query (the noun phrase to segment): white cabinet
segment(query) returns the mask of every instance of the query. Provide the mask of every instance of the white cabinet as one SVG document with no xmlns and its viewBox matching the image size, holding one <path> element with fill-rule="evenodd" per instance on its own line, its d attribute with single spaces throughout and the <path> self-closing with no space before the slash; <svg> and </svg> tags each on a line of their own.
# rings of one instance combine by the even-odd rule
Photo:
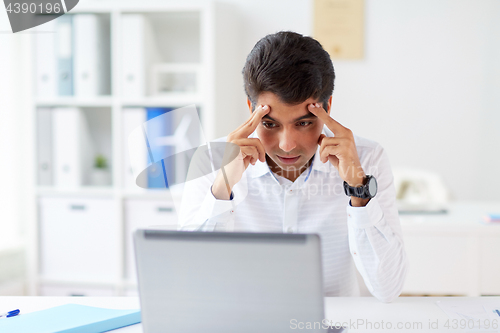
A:
<svg viewBox="0 0 500 333">
<path fill-rule="evenodd" d="M 479 274 L 481 295 L 500 295 L 500 235 L 493 235 L 486 235 L 482 237 L 479 245 L 480 249 L 480 269 Z"/>
<path fill-rule="evenodd" d="M 132 235 L 135 230 L 143 228 L 159 228 L 169 230 L 177 230 L 177 218 L 173 201 L 162 200 L 128 199 L 125 203 L 125 207 L 126 231 L 125 235 L 126 253 L 126 278 L 131 282 L 136 282 L 136 277 L 135 266 L 134 247 Z"/>
<path fill-rule="evenodd" d="M 401 215 L 402 230 L 409 262 L 409 269 L 402 294 L 435 295 L 465 295 L 469 296 L 492 295 L 500 295 L 500 224 L 485 225 L 482 221 L 482 216 L 500 211 L 500 204 L 496 203 L 470 202 L 457 202 L 450 205 L 449 214 L 424 216 L 412 215 Z"/>
<path fill-rule="evenodd" d="M 116 222 L 114 215 L 114 200 L 101 198 L 97 199 L 82 198 L 44 197 L 39 200 L 40 266 L 40 274 L 44 279 L 86 281 L 118 281 L 121 276 L 120 266 L 121 252 L 120 226 Z"/>
<path fill-rule="evenodd" d="M 446 295 L 477 294 L 476 274 L 478 274 L 479 266 L 477 259 L 475 239 L 466 237 L 455 237 L 434 235 L 409 236 L 405 236 L 405 247 L 407 252 L 409 263 L 409 271 L 405 285 L 405 291 L 416 294 L 431 295 Z"/>
</svg>

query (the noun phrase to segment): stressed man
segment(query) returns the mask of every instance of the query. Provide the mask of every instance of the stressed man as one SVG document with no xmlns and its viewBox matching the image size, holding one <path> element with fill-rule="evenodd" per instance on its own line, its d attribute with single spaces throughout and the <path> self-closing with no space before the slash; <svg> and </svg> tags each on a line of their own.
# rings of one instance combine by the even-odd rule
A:
<svg viewBox="0 0 500 333">
<path fill-rule="evenodd" d="M 355 270 L 358 270 L 370 292 L 381 301 L 388 302 L 399 296 L 403 286 L 407 265 L 398 213 L 395 203 L 395 192 L 392 173 L 387 155 L 379 143 L 357 136 L 330 116 L 335 75 L 330 56 L 315 39 L 291 32 L 280 32 L 265 37 L 258 42 L 249 55 L 243 70 L 244 84 L 250 116 L 247 121 L 220 141 L 225 141 L 239 148 L 236 158 L 219 170 L 208 176 L 186 184 L 180 220 L 182 230 L 228 230 L 254 232 L 315 233 L 321 236 L 325 296 L 355 296 L 360 294 Z"/>
</svg>

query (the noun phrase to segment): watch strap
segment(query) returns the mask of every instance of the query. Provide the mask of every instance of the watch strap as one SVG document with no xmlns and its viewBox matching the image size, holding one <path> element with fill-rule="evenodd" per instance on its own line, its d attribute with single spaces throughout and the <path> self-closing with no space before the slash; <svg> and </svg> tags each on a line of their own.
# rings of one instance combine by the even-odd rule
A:
<svg viewBox="0 0 500 333">
<path fill-rule="evenodd" d="M 371 197 L 369 190 L 369 180 L 372 176 L 367 175 L 364 180 L 364 184 L 363 185 L 358 187 L 354 187 L 350 186 L 347 182 L 344 181 L 344 191 L 347 196 L 352 196 L 364 199 L 372 198 Z"/>
</svg>

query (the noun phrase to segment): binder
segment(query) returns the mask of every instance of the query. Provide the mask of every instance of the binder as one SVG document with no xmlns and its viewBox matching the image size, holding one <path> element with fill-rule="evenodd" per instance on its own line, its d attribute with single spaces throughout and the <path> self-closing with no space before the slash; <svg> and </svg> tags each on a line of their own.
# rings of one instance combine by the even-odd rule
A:
<svg viewBox="0 0 500 333">
<path fill-rule="evenodd" d="M 36 135 L 37 139 L 37 184 L 40 186 L 51 186 L 53 183 L 52 175 L 53 171 L 52 158 L 52 112 L 50 108 L 41 108 L 37 110 L 37 117 L 36 121 L 37 131 Z"/>
<path fill-rule="evenodd" d="M 150 69 L 151 64 L 161 61 L 155 38 L 154 30 L 150 22 L 144 15 L 138 14 L 126 14 L 122 16 L 122 79 L 122 95 L 128 98 L 139 98 L 149 94 L 151 78 Z"/>
<path fill-rule="evenodd" d="M 75 95 L 79 97 L 91 97 L 110 93 L 110 87 L 109 82 L 110 78 L 109 57 L 109 24 L 96 14 L 79 14 L 74 16 L 73 20 L 74 34 L 74 87 Z"/>
<path fill-rule="evenodd" d="M 146 121 L 146 110 L 143 108 L 125 108 L 123 111 L 123 133 L 125 152 L 123 155 L 125 159 L 123 163 L 124 168 L 123 172 L 124 178 L 123 180 L 125 188 L 132 189 L 139 189 L 136 183 L 134 168 L 140 171 L 145 170 L 148 165 L 148 154 L 146 144 L 136 144 L 132 146 L 135 147 L 136 151 L 130 152 L 131 147 L 129 144 L 130 136 L 134 130 L 143 126 Z M 143 135 L 139 139 L 144 140 Z"/>
<path fill-rule="evenodd" d="M 87 178 L 92 166 L 92 146 L 90 136 L 86 119 L 83 111 L 77 108 L 58 108 L 53 110 L 53 149 L 54 171 L 54 185 L 58 187 L 77 187 L 88 183 Z"/>
<path fill-rule="evenodd" d="M 153 158 L 153 164 L 148 167 L 148 172 L 147 176 L 148 188 L 168 188 L 168 176 L 172 177 L 174 174 L 174 166 L 171 159 L 165 159 L 166 156 L 171 156 L 175 151 L 175 147 L 171 146 L 161 146 L 156 144 L 156 139 L 173 134 L 174 125 L 171 117 L 159 117 L 173 109 L 169 108 L 146 108 L 146 114 L 147 122 L 145 125 L 145 132 L 147 137 L 149 148 L 149 153 Z"/>
<path fill-rule="evenodd" d="M 56 332 L 61 333 L 65 332 L 78 333 L 96 333 L 103 332 L 127 326 L 141 322 L 141 315 L 140 310 L 136 309 L 129 310 L 113 309 L 109 309 L 73 304 L 67 304 L 44 310 L 23 314 L 21 308 L 21 313 L 17 316 L 0 321 L 0 331 L 5 332 L 28 333 L 51 333 Z"/>
<path fill-rule="evenodd" d="M 57 94 L 57 79 L 56 42 L 57 31 L 56 26 L 56 20 L 52 20 L 43 24 L 43 25 L 37 28 L 38 33 L 36 34 L 35 43 L 36 90 L 37 96 L 47 98 L 55 97 Z"/>
<path fill-rule="evenodd" d="M 72 19 L 73 15 L 63 15 L 57 19 L 57 38 L 56 42 L 57 50 L 57 70 L 58 92 L 61 96 L 73 95 L 73 67 L 72 44 Z"/>
</svg>

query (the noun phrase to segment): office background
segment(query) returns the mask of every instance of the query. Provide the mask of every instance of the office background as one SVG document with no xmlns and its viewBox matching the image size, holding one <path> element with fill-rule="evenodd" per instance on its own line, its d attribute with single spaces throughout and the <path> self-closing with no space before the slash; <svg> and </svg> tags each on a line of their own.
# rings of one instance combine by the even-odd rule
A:
<svg viewBox="0 0 500 333">
<path fill-rule="evenodd" d="M 454 202 L 500 202 L 500 181 L 497 173 L 500 168 L 500 109 L 500 42 L 500 2 L 495 0 L 404 0 L 365 0 L 365 52 L 362 60 L 333 60 L 337 76 L 332 107 L 332 116 L 357 134 L 380 142 L 386 148 L 394 169 L 414 169 L 427 171 L 440 175 Z M 5 11 L 0 11 L 0 171 L 2 177 L 0 219 L 0 249 L 8 249 L 10 244 L 24 243 L 37 216 L 34 206 L 36 192 L 35 151 L 36 126 L 34 108 L 35 90 L 32 34 L 28 32 L 13 35 L 6 32 L 10 29 Z M 227 0 L 221 2 L 233 13 L 232 30 L 233 68 L 241 70 L 246 56 L 257 40 L 269 33 L 288 29 L 310 36 L 313 32 L 313 1 L 285 0 L 263 1 Z M 240 76 L 222 72 L 218 75 L 235 78 L 225 93 L 237 102 L 217 111 L 217 115 L 227 115 L 223 123 L 216 126 L 212 136 L 222 136 L 240 124 L 248 115 Z M 113 1 L 89 1 L 85 3 L 113 4 Z M 9 283 L 9 273 L 4 272 L 2 282 Z M 18 292 L 18 288 L 5 288 L 6 292 Z M 206 2 L 193 0 L 193 5 Z M 472 222 L 479 224 L 480 216 Z M 36 259 L 24 255 L 28 261 Z"/>
</svg>

